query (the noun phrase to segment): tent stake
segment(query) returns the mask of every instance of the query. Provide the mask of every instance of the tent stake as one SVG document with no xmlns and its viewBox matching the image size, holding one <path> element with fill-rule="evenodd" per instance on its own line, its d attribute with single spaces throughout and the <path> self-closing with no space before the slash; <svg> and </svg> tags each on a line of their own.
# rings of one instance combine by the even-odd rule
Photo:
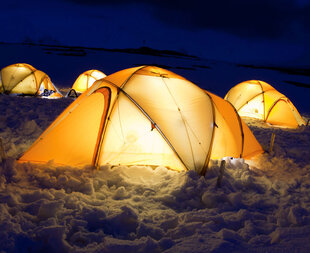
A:
<svg viewBox="0 0 310 253">
<path fill-rule="evenodd" d="M 2 138 L 0 138 L 0 158 L 2 162 L 6 159 L 6 157 L 3 145 Z"/>
<path fill-rule="evenodd" d="M 222 180 L 224 172 L 226 161 L 224 160 L 221 161 L 220 170 L 220 175 L 218 176 L 217 183 L 217 187 L 221 187 Z"/>
<path fill-rule="evenodd" d="M 269 153 L 271 153 L 273 150 L 274 143 L 275 137 L 275 132 L 273 132 L 271 136 L 270 145 Z"/>
</svg>

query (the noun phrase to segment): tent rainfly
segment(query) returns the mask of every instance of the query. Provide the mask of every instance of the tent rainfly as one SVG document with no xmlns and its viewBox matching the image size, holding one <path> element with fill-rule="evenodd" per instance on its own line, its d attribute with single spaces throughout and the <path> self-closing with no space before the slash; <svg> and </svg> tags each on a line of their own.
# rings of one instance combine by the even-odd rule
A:
<svg viewBox="0 0 310 253">
<path fill-rule="evenodd" d="M 94 70 L 89 70 L 82 73 L 76 80 L 73 85 L 71 90 L 69 91 L 68 96 L 77 96 L 77 93 L 82 93 L 84 92 L 93 85 L 94 82 L 107 76 L 102 72 L 98 70 L 96 70 L 92 69 Z"/>
<path fill-rule="evenodd" d="M 53 159 L 55 164 L 77 166 L 93 165 L 97 167 L 104 164 L 119 165 L 138 165 L 165 166 L 176 171 L 189 170 L 194 170 L 201 174 L 205 174 L 210 159 L 219 159 L 227 156 L 248 158 L 256 154 L 263 152 L 261 147 L 250 130 L 242 121 L 231 104 L 216 95 L 206 92 L 186 79 L 172 72 L 154 66 L 143 66 L 122 70 L 96 82 L 93 86 L 76 99 L 49 127 L 25 153 L 18 162 L 30 162 L 45 163 Z"/>
<path fill-rule="evenodd" d="M 31 95 L 38 96 L 38 95 L 51 98 L 56 98 L 63 97 L 51 81 L 48 75 L 41 71 L 28 64 L 22 63 L 18 63 L 7 66 L 1 69 L 0 75 L 1 79 L 0 86 L 0 92 L 7 94 L 14 94 Z"/>
<path fill-rule="evenodd" d="M 302 125 L 305 125 L 305 122 L 295 107 L 290 100 L 267 83 L 259 80 L 250 80 L 238 84 L 229 90 L 229 91 L 224 98 L 231 103 L 237 110 L 240 116 L 246 116 L 261 119 L 270 124 L 284 127 L 295 128 Z"/>
</svg>

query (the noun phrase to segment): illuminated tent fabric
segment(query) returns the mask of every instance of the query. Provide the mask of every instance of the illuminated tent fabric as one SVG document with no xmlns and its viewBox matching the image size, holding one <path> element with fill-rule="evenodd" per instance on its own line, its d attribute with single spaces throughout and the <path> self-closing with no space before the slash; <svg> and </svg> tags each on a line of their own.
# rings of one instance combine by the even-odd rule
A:
<svg viewBox="0 0 310 253">
<path fill-rule="evenodd" d="M 77 78 L 72 87 L 76 92 L 82 93 L 92 86 L 94 82 L 107 76 L 102 72 L 98 70 L 88 70 L 83 73 Z"/>
<path fill-rule="evenodd" d="M 240 116 L 244 116 L 256 118 L 261 119 L 271 124 L 285 127 L 289 127 L 296 128 L 301 125 L 305 125 L 305 123 L 301 116 L 295 107 L 289 99 L 284 95 L 279 92 L 266 82 L 255 80 L 251 80 L 240 83 L 229 90 L 225 97 L 225 99 L 232 103 L 238 112 Z"/>
<path fill-rule="evenodd" d="M 216 158 L 216 159 L 227 156 L 248 158 L 256 154 L 264 152 L 262 148 L 251 131 L 243 121 L 238 114 L 236 110 L 231 103 L 212 93 L 207 91 L 205 91 L 210 97 L 214 105 L 215 115 L 215 124 L 216 124 L 214 138 L 212 150 L 212 154 L 211 158 Z"/>
<path fill-rule="evenodd" d="M 16 63 L 18 64 L 13 64 L 1 69 L 0 75 L 1 77 L 1 85 L 0 92 L 8 94 L 38 95 L 47 96 L 58 97 L 62 97 L 62 96 L 53 84 L 50 79 L 48 75 L 41 71 L 28 64 L 22 63 Z"/>
<path fill-rule="evenodd" d="M 62 113 L 18 161 L 24 162 L 28 161 L 42 163 L 52 160 L 58 164 L 77 166 L 91 165 L 98 166 L 105 164 L 118 165 L 144 165 L 165 166 L 178 171 L 187 170 L 194 170 L 204 175 L 210 158 L 221 158 L 225 156 L 246 157 L 262 152 L 262 148 L 245 124 L 238 117 L 233 108 L 229 103 L 214 95 L 206 92 L 184 78 L 169 71 L 156 67 L 144 66 L 122 70 L 96 82 L 90 89 L 85 92 Z M 241 125 L 243 130 L 239 130 Z"/>
</svg>

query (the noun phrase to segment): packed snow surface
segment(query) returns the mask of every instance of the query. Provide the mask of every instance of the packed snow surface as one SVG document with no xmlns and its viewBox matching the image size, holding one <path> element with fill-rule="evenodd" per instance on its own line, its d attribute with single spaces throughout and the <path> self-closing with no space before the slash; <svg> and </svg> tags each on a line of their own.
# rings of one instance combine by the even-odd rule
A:
<svg viewBox="0 0 310 253">
<path fill-rule="evenodd" d="M 54 100 L 27 97 L 14 97 L 1 95 L 0 135 L 3 145 L 6 158 L 2 160 L 0 167 L 0 252 L 149 252 L 308 252 L 310 245 L 310 127 L 302 127 L 296 130 L 271 127 L 260 121 L 245 119 L 264 148 L 268 150 L 271 133 L 276 133 L 274 150 L 249 160 L 227 158 L 222 181 L 218 184 L 221 161 L 213 161 L 205 177 L 201 177 L 193 171 L 179 173 L 160 167 L 153 169 L 149 167 L 102 166 L 98 171 L 88 168 L 59 167 L 54 164 L 37 165 L 29 163 L 20 164 L 15 161 L 36 139 L 58 114 L 73 101 L 69 98 Z M 303 114 L 306 121 L 310 118 Z"/>
</svg>

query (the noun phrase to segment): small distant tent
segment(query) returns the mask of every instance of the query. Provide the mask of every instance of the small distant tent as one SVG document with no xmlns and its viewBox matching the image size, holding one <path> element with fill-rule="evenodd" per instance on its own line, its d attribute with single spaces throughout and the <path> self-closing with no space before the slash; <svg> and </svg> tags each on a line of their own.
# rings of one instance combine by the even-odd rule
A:
<svg viewBox="0 0 310 253">
<path fill-rule="evenodd" d="M 98 70 L 93 70 L 95 69 L 86 71 L 79 76 L 74 83 L 71 90 L 69 91 L 68 96 L 77 96 L 77 94 L 82 93 L 92 86 L 94 82 L 107 76 L 102 72 Z"/>
<path fill-rule="evenodd" d="M 117 165 L 138 165 L 165 166 L 176 171 L 189 170 L 194 170 L 201 174 L 205 173 L 210 159 L 218 159 L 228 156 L 248 158 L 263 151 L 261 147 L 249 129 L 242 121 L 232 106 L 226 101 L 213 94 L 206 92 L 186 79 L 170 71 L 151 66 L 144 66 L 122 70 L 98 81 L 71 104 L 49 127 L 25 153 L 18 161 L 23 162 L 29 162 L 45 163 L 51 160 L 60 165 L 81 166 L 89 165 L 98 166 L 106 164 Z"/>
<path fill-rule="evenodd" d="M 305 122 L 295 107 L 290 100 L 267 83 L 259 80 L 250 80 L 238 84 L 229 90 L 229 91 L 224 98 L 234 105 L 240 116 L 246 116 L 261 119 L 270 124 L 284 127 L 297 128 L 298 126 L 305 125 Z"/>
<path fill-rule="evenodd" d="M 2 68 L 0 73 L 1 79 L 1 84 L 0 92 L 7 94 L 14 94 L 29 95 L 38 96 L 40 95 L 45 97 L 54 98 L 63 97 L 51 81 L 48 75 L 41 71 L 28 64 L 22 63 L 16 63 L 18 64 L 13 64 L 6 67 Z"/>
</svg>

